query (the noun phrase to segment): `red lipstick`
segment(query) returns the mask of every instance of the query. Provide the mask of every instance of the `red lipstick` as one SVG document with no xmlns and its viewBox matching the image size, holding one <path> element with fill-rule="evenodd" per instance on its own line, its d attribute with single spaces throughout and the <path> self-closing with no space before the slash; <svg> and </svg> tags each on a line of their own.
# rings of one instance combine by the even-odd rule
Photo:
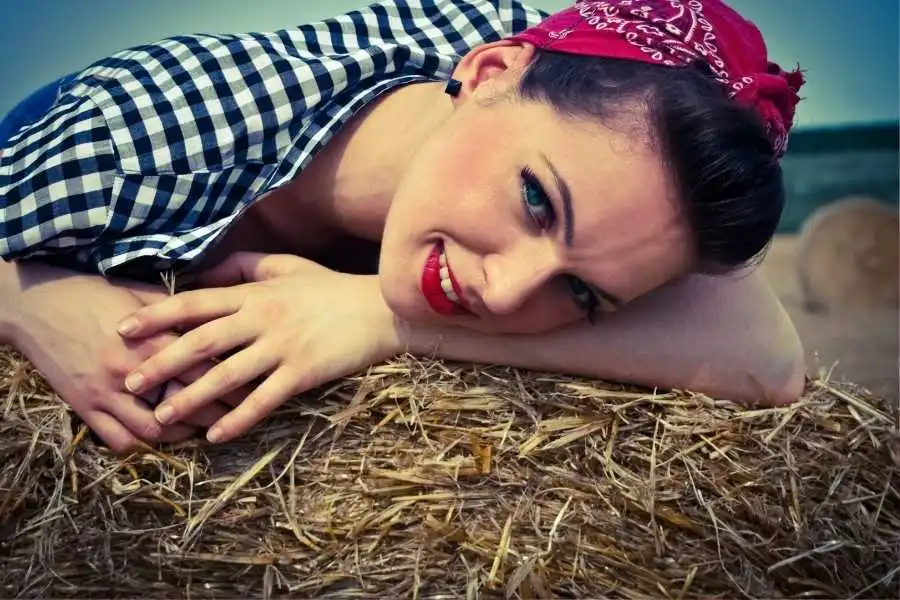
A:
<svg viewBox="0 0 900 600">
<path fill-rule="evenodd" d="M 454 294 L 458 298 L 459 302 L 450 299 L 441 284 L 441 257 L 444 251 L 443 243 L 436 243 L 425 261 L 420 283 L 423 295 L 431 308 L 440 315 L 448 316 L 467 312 L 463 303 L 461 291 L 458 283 L 455 279 L 448 263 L 446 265 Z"/>
</svg>

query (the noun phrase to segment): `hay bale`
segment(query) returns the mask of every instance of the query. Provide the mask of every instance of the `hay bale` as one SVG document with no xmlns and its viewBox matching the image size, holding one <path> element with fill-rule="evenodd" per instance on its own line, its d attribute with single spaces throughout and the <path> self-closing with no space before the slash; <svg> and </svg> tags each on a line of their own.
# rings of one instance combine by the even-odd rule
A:
<svg viewBox="0 0 900 600">
<path fill-rule="evenodd" d="M 881 308 L 896 309 L 900 300 L 900 221 L 897 208 L 868 197 L 849 197 L 820 208 L 804 223 L 800 233 L 798 256 L 798 277 L 807 307 L 813 310 L 861 310 Z"/>
<path fill-rule="evenodd" d="M 811 381 L 804 400 L 790 407 L 754 411 L 689 393 L 656 394 L 567 377 L 402 358 L 296 399 L 244 439 L 218 448 L 195 442 L 118 458 L 96 444 L 23 359 L 9 350 L 0 355 L 3 463 L 0 468 L 0 596 L 11 597 L 201 598 L 259 596 L 400 597 L 809 597 L 894 597 L 900 580 L 900 469 L 896 457 L 897 416 L 884 403 L 849 387 Z"/>
</svg>

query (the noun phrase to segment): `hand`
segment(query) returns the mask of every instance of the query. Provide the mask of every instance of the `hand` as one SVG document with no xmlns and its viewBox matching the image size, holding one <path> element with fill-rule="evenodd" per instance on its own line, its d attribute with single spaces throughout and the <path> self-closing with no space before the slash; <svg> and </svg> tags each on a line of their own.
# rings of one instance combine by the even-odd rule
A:
<svg viewBox="0 0 900 600">
<path fill-rule="evenodd" d="M 149 356 L 159 351 L 177 338 L 173 334 L 163 333 L 137 341 L 124 341 L 114 330 L 118 320 L 147 302 L 164 298 L 165 294 L 161 286 L 122 283 L 117 286 L 101 277 L 80 274 L 34 262 L 5 265 L 16 285 L 6 295 L 3 306 L 16 315 L 12 342 L 39 370 L 53 388 L 95 433 L 116 452 L 124 452 L 134 447 L 139 440 L 147 442 L 170 442 L 183 440 L 195 434 L 196 428 L 192 424 L 207 426 L 227 412 L 223 406 L 212 406 L 186 420 L 184 424 L 161 427 L 148 404 L 125 390 L 122 385 L 124 375 Z M 200 377 L 209 365 L 202 365 L 182 375 L 181 383 L 188 383 Z M 177 392 L 179 382 L 174 380 L 167 393 Z M 146 397 L 150 398 L 157 390 L 149 389 Z"/>
<path fill-rule="evenodd" d="M 265 378 L 245 400 L 210 429 L 207 436 L 212 443 L 230 440 L 248 430 L 291 396 L 390 357 L 400 349 L 393 315 L 381 296 L 377 277 L 336 273 L 306 259 L 292 256 L 238 253 L 197 280 L 204 285 L 233 286 L 185 292 L 140 309 L 123 323 L 122 334 L 133 341 L 179 327 L 189 329 L 181 338 L 141 364 L 125 381 L 133 393 L 155 386 L 211 358 L 237 351 L 156 408 L 156 415 L 161 423 L 172 423 L 230 391 L 259 377 Z"/>
</svg>

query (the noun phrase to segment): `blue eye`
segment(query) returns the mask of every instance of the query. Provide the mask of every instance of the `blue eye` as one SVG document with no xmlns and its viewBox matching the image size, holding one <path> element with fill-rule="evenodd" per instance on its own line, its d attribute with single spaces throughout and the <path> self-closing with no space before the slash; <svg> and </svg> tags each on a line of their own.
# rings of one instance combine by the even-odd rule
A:
<svg viewBox="0 0 900 600">
<path fill-rule="evenodd" d="M 571 275 L 564 275 L 565 279 L 575 303 L 583 310 L 587 313 L 588 319 L 592 322 L 599 303 L 593 291 L 580 279 Z"/>
<path fill-rule="evenodd" d="M 545 231 L 551 227 L 555 219 L 555 214 L 552 206 L 538 179 L 531 170 L 526 168 L 522 172 L 522 199 L 528 219 L 532 221 L 541 231 Z"/>
<path fill-rule="evenodd" d="M 537 177 L 530 169 L 526 168 L 522 172 L 522 200 L 527 218 L 541 231 L 546 231 L 553 226 L 555 219 L 555 213 L 553 207 Z M 574 301 L 579 308 L 587 313 L 588 320 L 592 322 L 599 303 L 593 291 L 579 278 L 569 275 L 563 276 Z"/>
</svg>

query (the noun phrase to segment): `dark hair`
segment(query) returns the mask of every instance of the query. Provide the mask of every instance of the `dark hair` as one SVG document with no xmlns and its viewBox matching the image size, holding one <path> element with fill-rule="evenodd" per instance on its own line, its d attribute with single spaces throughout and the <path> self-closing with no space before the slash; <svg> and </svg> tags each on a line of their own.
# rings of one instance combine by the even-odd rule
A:
<svg viewBox="0 0 900 600">
<path fill-rule="evenodd" d="M 729 272 L 751 264 L 762 257 L 776 230 L 784 205 L 782 172 L 761 120 L 754 111 L 729 98 L 723 86 L 715 81 L 705 61 L 686 67 L 669 67 L 626 60 L 586 57 L 539 50 L 520 83 L 519 94 L 525 99 L 548 102 L 564 115 L 595 117 L 609 125 L 635 117 L 635 110 L 622 110 L 627 107 L 642 108 L 641 127 L 658 147 L 678 188 L 683 211 L 692 233 L 698 272 L 711 273 Z"/>
</svg>

